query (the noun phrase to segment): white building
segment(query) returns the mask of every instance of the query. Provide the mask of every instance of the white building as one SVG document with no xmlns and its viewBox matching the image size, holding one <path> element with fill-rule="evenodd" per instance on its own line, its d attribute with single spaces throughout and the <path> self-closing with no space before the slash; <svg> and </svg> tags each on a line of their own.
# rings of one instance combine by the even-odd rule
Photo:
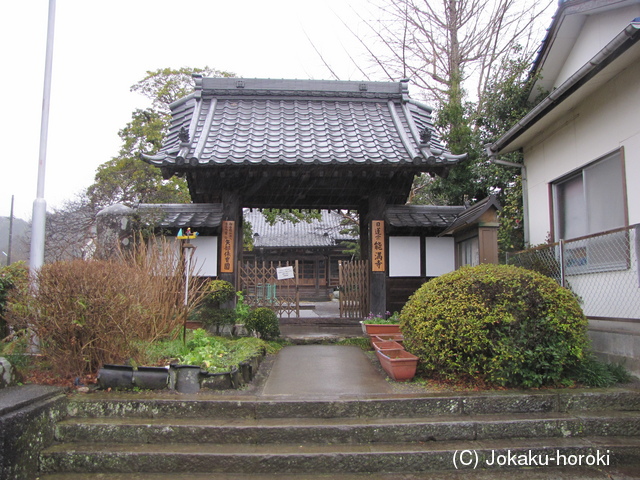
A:
<svg viewBox="0 0 640 480">
<path fill-rule="evenodd" d="M 561 260 L 568 285 L 581 297 L 583 309 L 590 320 L 590 332 L 595 350 L 611 360 L 622 361 L 636 373 L 640 372 L 640 280 L 638 270 L 640 199 L 640 0 L 571 0 L 560 3 L 533 68 L 540 76 L 530 95 L 537 95 L 540 87 L 550 94 L 489 148 L 489 154 L 498 155 L 517 150 L 523 150 L 526 175 L 523 187 L 528 206 L 526 219 L 531 245 L 543 244 L 548 238 L 555 242 L 567 240 Z"/>
</svg>

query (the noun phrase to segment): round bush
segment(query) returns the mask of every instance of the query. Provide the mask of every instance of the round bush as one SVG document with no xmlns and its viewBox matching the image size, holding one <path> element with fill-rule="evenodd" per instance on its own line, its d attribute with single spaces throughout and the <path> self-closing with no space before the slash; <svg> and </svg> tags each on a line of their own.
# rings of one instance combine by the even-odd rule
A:
<svg viewBox="0 0 640 480">
<path fill-rule="evenodd" d="M 429 373 L 442 375 L 448 379 L 472 378 L 503 386 L 536 387 L 561 383 L 588 352 L 587 321 L 574 294 L 546 276 L 518 267 L 502 265 L 482 265 L 460 269 L 427 282 L 413 294 L 401 312 L 401 329 L 405 338 L 405 347 L 420 358 L 422 368 Z"/>
<path fill-rule="evenodd" d="M 222 280 L 212 280 L 208 285 L 209 290 L 209 294 L 207 300 L 215 304 L 215 305 L 219 305 L 223 303 L 234 299 L 236 295 L 236 291 L 234 287 L 230 282 Z"/>
<path fill-rule="evenodd" d="M 246 329 L 251 332 L 256 332 L 262 339 L 267 340 L 277 338 L 280 334 L 279 323 L 277 315 L 270 309 L 266 307 L 260 307 L 250 312 L 244 324 Z"/>
</svg>

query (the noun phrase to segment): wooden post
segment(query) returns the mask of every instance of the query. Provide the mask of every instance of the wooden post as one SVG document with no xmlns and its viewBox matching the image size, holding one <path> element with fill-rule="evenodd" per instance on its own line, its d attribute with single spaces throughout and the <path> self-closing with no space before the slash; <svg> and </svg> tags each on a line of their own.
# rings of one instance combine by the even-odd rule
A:
<svg viewBox="0 0 640 480">
<path fill-rule="evenodd" d="M 242 211 L 240 195 L 236 192 L 230 191 L 224 191 L 221 196 L 223 205 L 222 226 L 220 234 L 219 249 L 219 267 L 218 278 L 230 282 L 237 291 L 240 288 L 239 281 L 239 273 L 237 267 L 242 257 Z M 223 308 L 233 308 L 235 305 L 235 299 L 222 305 Z M 226 259 L 225 255 L 230 255 Z M 226 241 L 230 242 L 225 244 Z"/>
<path fill-rule="evenodd" d="M 385 219 L 386 199 L 384 195 L 376 193 L 369 196 L 368 215 L 367 226 L 369 230 L 369 244 L 366 248 L 368 249 L 371 268 L 370 285 L 370 297 L 369 305 L 372 314 L 382 316 L 386 313 L 386 279 L 388 267 L 387 252 L 388 245 L 387 236 L 388 229 L 385 224 Z"/>
</svg>

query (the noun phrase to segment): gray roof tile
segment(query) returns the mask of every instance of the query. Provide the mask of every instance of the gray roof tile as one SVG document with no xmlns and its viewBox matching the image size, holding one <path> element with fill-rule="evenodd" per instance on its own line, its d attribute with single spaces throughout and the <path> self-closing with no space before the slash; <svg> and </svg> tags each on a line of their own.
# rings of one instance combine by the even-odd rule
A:
<svg viewBox="0 0 640 480">
<path fill-rule="evenodd" d="M 386 218 L 388 223 L 394 227 L 425 227 L 446 228 L 454 222 L 459 214 L 466 209 L 462 206 L 441 206 L 419 205 L 401 205 L 397 206 L 388 206 L 386 210 Z"/>
<path fill-rule="evenodd" d="M 142 215 L 150 215 L 155 221 L 158 227 L 165 228 L 182 228 L 186 227 L 197 228 L 212 228 L 217 227 L 221 224 L 222 216 L 222 204 L 138 204 L 137 209 L 138 213 Z"/>
<path fill-rule="evenodd" d="M 280 80 L 196 78 L 196 92 L 171 105 L 172 123 L 164 144 L 158 155 L 142 157 L 149 163 L 163 167 L 187 165 L 198 166 L 253 164 L 395 164 L 454 165 L 460 158 L 445 151 L 433 127 L 430 108 L 409 99 L 407 82 L 345 82 L 302 80 Z M 420 134 L 425 128 L 432 131 L 429 145 L 421 145 Z M 181 142 L 178 136 L 181 130 L 189 131 L 189 142 Z M 237 88 L 238 82 L 243 82 L 245 87 Z"/>
<path fill-rule="evenodd" d="M 340 241 L 353 241 L 354 237 L 339 232 L 346 227 L 340 224 L 342 216 L 335 212 L 330 212 L 326 210 L 321 210 L 322 220 L 302 221 L 295 224 L 288 222 L 278 222 L 270 226 L 260 211 L 253 211 L 245 210 L 243 219 L 251 223 L 254 234 L 254 247 L 329 247 L 337 245 Z"/>
</svg>

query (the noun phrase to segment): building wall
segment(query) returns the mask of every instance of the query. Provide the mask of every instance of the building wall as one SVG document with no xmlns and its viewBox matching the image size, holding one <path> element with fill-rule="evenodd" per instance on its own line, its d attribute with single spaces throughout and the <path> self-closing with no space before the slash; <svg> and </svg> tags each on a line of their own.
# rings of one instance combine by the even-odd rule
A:
<svg viewBox="0 0 640 480">
<path fill-rule="evenodd" d="M 581 31 L 554 84 L 556 88 L 565 81 L 575 72 L 585 64 L 630 23 L 632 19 L 640 16 L 640 3 L 636 5 L 587 16 Z M 563 38 L 559 37 L 556 41 L 567 41 Z"/>
<path fill-rule="evenodd" d="M 550 184 L 567 173 L 576 170 L 621 147 L 624 151 L 628 216 L 629 224 L 640 223 L 640 138 L 640 81 L 640 63 L 636 63 L 599 88 L 589 99 L 558 122 L 547 129 L 531 144 L 524 151 L 528 177 L 528 191 L 531 246 L 544 243 L 552 229 L 550 209 Z"/>
</svg>

